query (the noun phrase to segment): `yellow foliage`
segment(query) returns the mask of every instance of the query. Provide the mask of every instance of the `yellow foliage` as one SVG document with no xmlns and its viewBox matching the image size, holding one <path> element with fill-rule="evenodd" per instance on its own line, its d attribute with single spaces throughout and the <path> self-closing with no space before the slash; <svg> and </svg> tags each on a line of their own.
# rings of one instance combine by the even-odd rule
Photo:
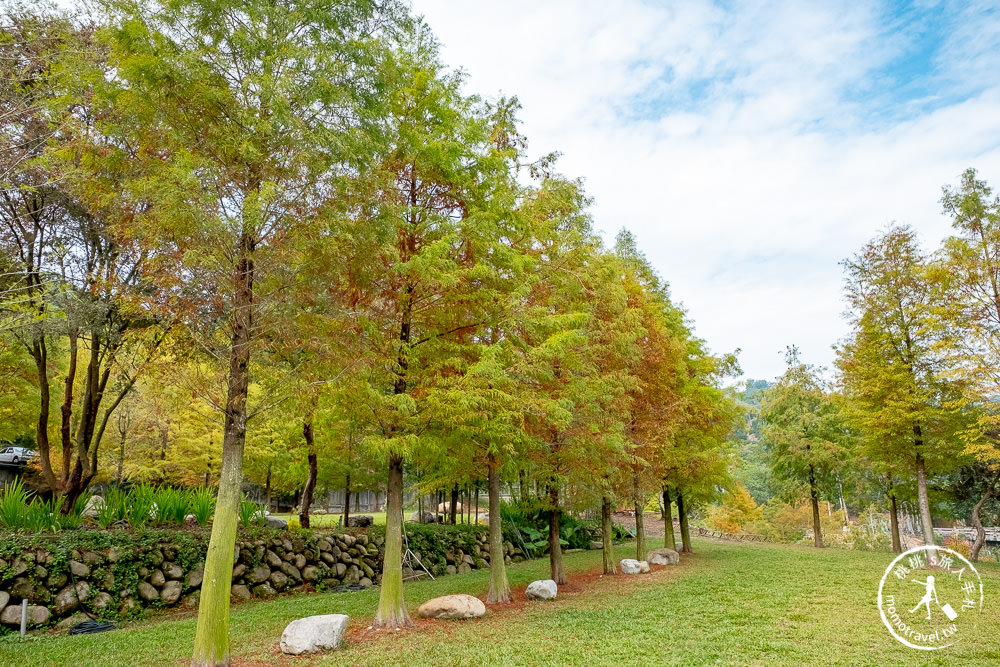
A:
<svg viewBox="0 0 1000 667">
<path fill-rule="evenodd" d="M 722 504 L 713 507 L 706 521 L 710 528 L 731 533 L 741 532 L 745 526 L 762 518 L 763 514 L 762 508 L 757 506 L 750 494 L 742 484 L 738 484 L 725 495 Z"/>
</svg>

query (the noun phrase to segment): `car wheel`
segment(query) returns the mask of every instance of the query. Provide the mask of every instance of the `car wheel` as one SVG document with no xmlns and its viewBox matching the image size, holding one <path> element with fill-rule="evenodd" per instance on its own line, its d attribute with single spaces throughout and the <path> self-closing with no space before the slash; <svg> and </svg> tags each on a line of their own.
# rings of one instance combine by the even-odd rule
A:
<svg viewBox="0 0 1000 667">
<path fill-rule="evenodd" d="M 12 464 L 17 464 L 19 463 L 19 459 L 18 457 L 14 457 L 12 460 Z"/>
</svg>

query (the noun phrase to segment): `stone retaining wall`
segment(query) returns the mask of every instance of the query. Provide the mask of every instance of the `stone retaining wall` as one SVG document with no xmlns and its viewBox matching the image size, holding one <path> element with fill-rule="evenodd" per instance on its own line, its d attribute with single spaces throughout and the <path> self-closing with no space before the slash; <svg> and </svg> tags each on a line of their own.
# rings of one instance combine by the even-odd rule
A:
<svg viewBox="0 0 1000 667">
<path fill-rule="evenodd" d="M 127 549 L 112 547 L 104 549 L 75 548 L 69 551 L 39 547 L 0 559 L 0 625 L 19 627 L 22 599 L 29 600 L 29 624 L 33 626 L 56 624 L 65 627 L 86 619 L 80 607 L 101 618 L 128 618 L 140 615 L 145 608 L 197 608 L 203 576 L 205 539 L 192 548 L 190 541 L 185 547 L 164 540 Z M 239 540 L 234 553 L 232 600 L 272 597 L 280 593 L 310 589 L 323 590 L 345 585 L 371 586 L 380 583 L 384 537 L 379 531 L 372 534 L 302 534 L 278 532 L 255 539 Z M 412 540 L 424 546 L 425 555 L 417 555 L 435 576 L 490 567 L 486 533 L 463 535 L 465 548 L 457 548 L 452 538 L 422 535 Z M 508 542 L 504 560 L 511 560 L 512 546 Z M 404 575 L 413 575 L 412 570 L 404 569 Z"/>
</svg>

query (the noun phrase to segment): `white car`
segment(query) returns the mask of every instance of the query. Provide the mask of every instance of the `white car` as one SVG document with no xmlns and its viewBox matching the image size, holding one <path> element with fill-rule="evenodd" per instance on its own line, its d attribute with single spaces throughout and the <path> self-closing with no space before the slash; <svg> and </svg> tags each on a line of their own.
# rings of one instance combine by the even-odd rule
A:
<svg viewBox="0 0 1000 667">
<path fill-rule="evenodd" d="M 35 452 L 28 448 L 17 446 L 9 446 L 0 449 L 0 463 L 15 464 L 22 464 L 35 456 Z"/>
</svg>

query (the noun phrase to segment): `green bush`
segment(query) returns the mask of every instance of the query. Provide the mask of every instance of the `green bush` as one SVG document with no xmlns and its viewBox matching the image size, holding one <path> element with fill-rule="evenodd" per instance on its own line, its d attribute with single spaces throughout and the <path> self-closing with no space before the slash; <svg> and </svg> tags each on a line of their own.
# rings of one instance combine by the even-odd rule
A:
<svg viewBox="0 0 1000 667">
<path fill-rule="evenodd" d="M 87 498 L 80 498 L 67 515 L 60 513 L 64 498 L 54 496 L 46 500 L 36 495 L 33 499 L 20 480 L 17 480 L 7 486 L 0 495 L 0 525 L 11 531 L 24 531 L 37 533 L 46 532 L 56 532 L 60 530 L 78 527 L 82 520 L 82 513 Z"/>
<path fill-rule="evenodd" d="M 159 526 L 173 524 L 182 525 L 190 502 L 191 491 L 162 487 L 153 492 L 154 509 L 153 524 Z"/>
<path fill-rule="evenodd" d="M 501 514 L 504 537 L 520 549 L 522 541 L 532 556 L 540 556 L 548 551 L 549 511 L 540 501 L 534 500 L 527 502 L 501 503 Z M 564 549 L 577 548 L 588 548 L 591 536 L 587 523 L 575 518 L 560 509 L 559 517 L 560 533 L 560 544 Z"/>
<path fill-rule="evenodd" d="M 214 513 L 216 501 L 215 497 L 209 489 L 199 487 L 190 493 L 189 499 L 188 510 L 193 516 L 200 526 L 205 526 L 211 519 Z"/>
<path fill-rule="evenodd" d="M 264 507 L 244 496 L 240 503 L 239 512 L 239 520 L 243 526 L 248 526 L 255 525 L 260 526 L 265 524 L 266 520 Z"/>
</svg>

